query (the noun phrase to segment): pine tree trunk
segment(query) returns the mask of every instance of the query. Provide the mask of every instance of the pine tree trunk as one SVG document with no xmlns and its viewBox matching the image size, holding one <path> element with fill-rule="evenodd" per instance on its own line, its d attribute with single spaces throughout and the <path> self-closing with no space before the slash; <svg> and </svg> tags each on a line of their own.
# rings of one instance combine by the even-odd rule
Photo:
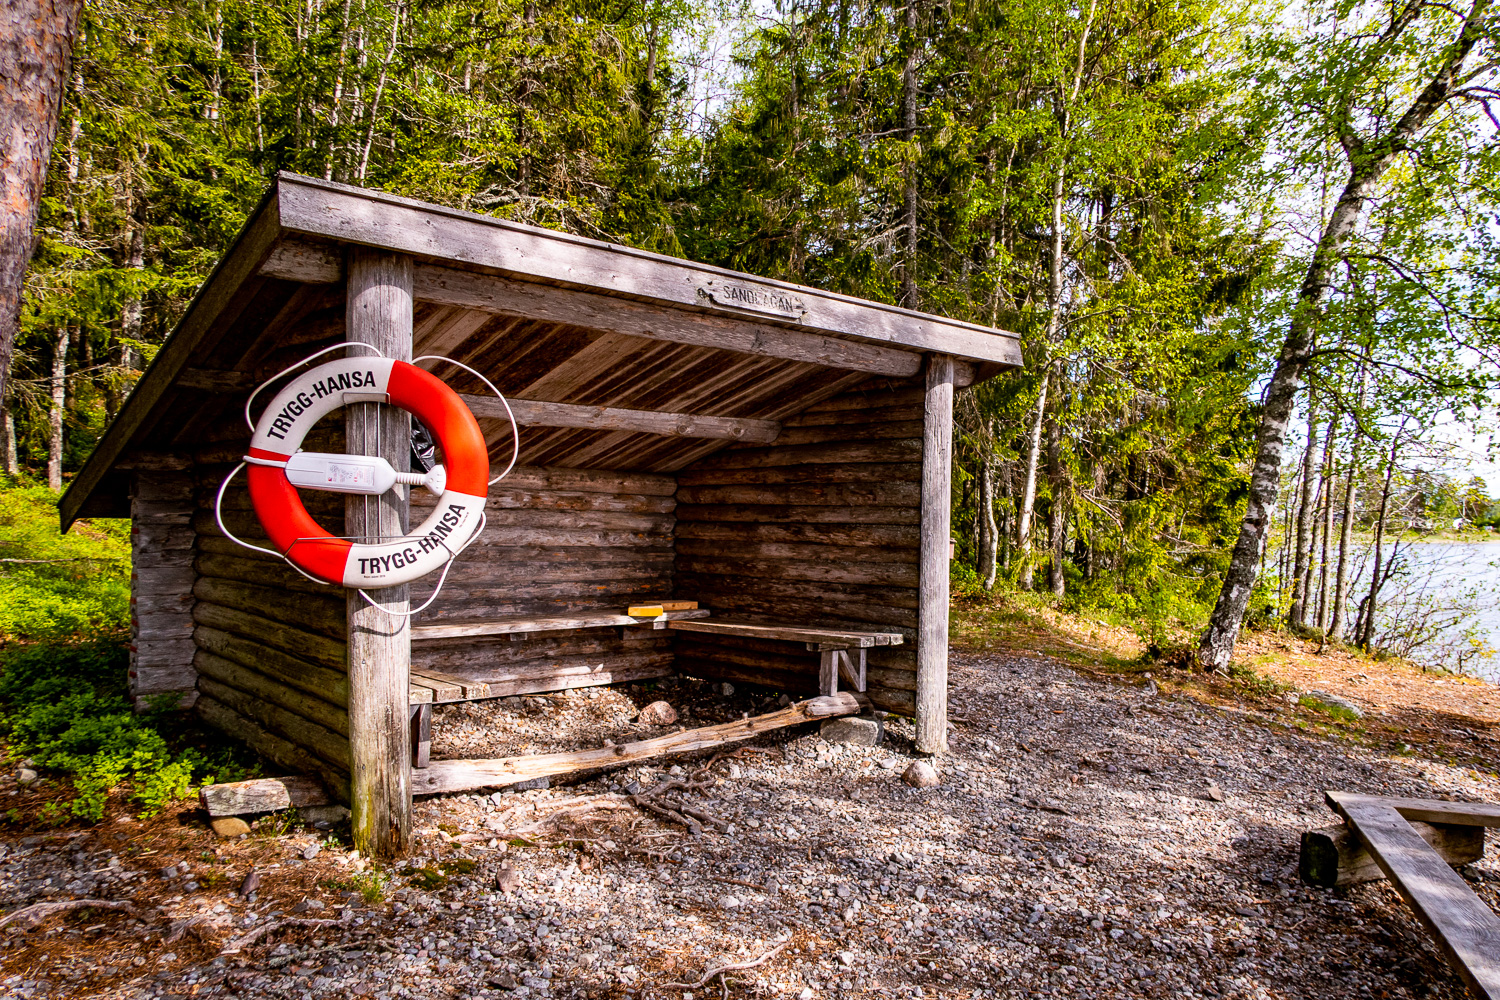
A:
<svg viewBox="0 0 1500 1000">
<path fill-rule="evenodd" d="M 1301 466 L 1301 490 L 1296 516 L 1296 537 L 1292 581 L 1292 597 L 1287 623 L 1294 628 L 1305 628 L 1308 592 L 1307 586 L 1313 522 L 1316 516 L 1316 479 L 1314 475 L 1314 460 L 1319 442 L 1319 431 L 1315 404 L 1310 398 L 1308 404 L 1307 439 Z"/>
<path fill-rule="evenodd" d="M 1489 0 L 1475 0 L 1455 41 L 1445 53 L 1447 59 L 1397 122 L 1372 142 L 1351 144 L 1349 175 L 1309 263 L 1277 363 L 1267 387 L 1257 429 L 1257 452 L 1250 479 L 1247 507 L 1215 609 L 1200 641 L 1198 659 L 1203 668 L 1222 671 L 1228 669 L 1255 580 L 1256 568 L 1275 504 L 1286 432 L 1295 401 L 1314 350 L 1315 333 L 1325 297 L 1346 246 L 1381 176 L 1400 153 L 1409 149 L 1432 115 L 1449 100 L 1468 56 L 1483 35 Z"/>
<path fill-rule="evenodd" d="M 80 0 L 7 0 L 0 38 L 0 146 L 0 216 L 0 397 L 6 390 L 19 322 L 24 278 L 34 244 L 34 230 L 46 172 L 56 134 L 78 16 L 82 6 Z"/>
<path fill-rule="evenodd" d="M 67 384 L 67 351 L 70 339 L 69 331 L 65 326 L 58 333 L 54 346 L 50 387 L 51 397 L 49 439 L 48 486 L 54 490 L 62 489 L 62 467 L 64 420 Z"/>
<path fill-rule="evenodd" d="M 904 172 L 904 235 L 905 249 L 902 267 L 902 284 L 901 305 L 911 309 L 920 308 L 920 297 L 917 286 L 918 214 L 917 163 L 909 159 Z M 917 124 L 917 0 L 907 0 L 905 11 L 905 27 L 908 50 L 903 70 L 903 118 L 905 139 L 908 144 L 915 143 Z"/>
</svg>

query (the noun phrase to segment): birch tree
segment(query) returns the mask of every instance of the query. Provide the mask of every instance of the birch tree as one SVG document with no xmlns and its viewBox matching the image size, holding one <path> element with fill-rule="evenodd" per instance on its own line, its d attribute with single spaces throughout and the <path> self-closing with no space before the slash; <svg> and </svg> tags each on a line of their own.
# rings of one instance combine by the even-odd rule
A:
<svg viewBox="0 0 1500 1000">
<path fill-rule="evenodd" d="M 1344 180 L 1308 258 L 1287 329 L 1267 384 L 1255 435 L 1256 449 L 1245 512 L 1216 605 L 1198 646 L 1198 660 L 1206 669 L 1227 670 L 1247 607 L 1276 502 L 1287 429 L 1317 347 L 1318 328 L 1324 304 L 1369 205 L 1394 163 L 1419 160 L 1435 146 L 1444 146 L 1451 130 L 1472 126 L 1475 116 L 1447 113 L 1463 98 L 1487 99 L 1495 68 L 1491 61 L 1494 40 L 1486 33 L 1490 0 L 1477 0 L 1452 8 L 1407 0 L 1390 6 L 1362 5 L 1335 19 L 1319 12 L 1333 26 L 1328 33 L 1268 40 L 1261 54 L 1266 68 L 1258 86 L 1275 105 L 1299 117 L 1278 122 L 1295 150 L 1297 140 L 1316 149 L 1335 141 L 1345 166 Z M 1309 160 L 1299 155 L 1289 162 L 1304 167 Z"/>
</svg>

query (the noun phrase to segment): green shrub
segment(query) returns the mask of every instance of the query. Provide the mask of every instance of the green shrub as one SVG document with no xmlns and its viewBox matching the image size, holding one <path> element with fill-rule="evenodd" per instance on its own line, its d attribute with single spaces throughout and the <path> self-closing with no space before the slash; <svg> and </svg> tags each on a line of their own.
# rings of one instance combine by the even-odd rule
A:
<svg viewBox="0 0 1500 1000">
<path fill-rule="evenodd" d="M 82 642 L 13 645 L 0 654 L 0 725 L 5 729 L 11 758 L 30 758 L 40 768 L 61 773 L 71 779 L 75 795 L 67 810 L 75 817 L 96 822 L 102 818 L 111 791 L 127 782 L 142 815 L 155 815 L 172 802 L 186 796 L 195 779 L 209 778 L 216 772 L 240 770 L 224 749 L 211 753 L 191 744 L 192 731 L 184 718 L 169 705 L 158 704 L 144 714 L 133 711 L 126 686 L 128 651 L 123 636 L 109 635 Z"/>
</svg>

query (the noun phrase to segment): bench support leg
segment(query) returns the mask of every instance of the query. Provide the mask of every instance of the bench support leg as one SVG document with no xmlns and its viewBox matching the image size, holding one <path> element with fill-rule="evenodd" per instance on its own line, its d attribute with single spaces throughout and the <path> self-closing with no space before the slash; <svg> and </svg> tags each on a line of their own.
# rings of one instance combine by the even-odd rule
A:
<svg viewBox="0 0 1500 1000">
<path fill-rule="evenodd" d="M 819 679 L 819 694 L 825 696 L 837 693 L 839 670 L 839 658 L 843 650 L 822 650 L 820 656 Z"/>
<path fill-rule="evenodd" d="M 432 708 L 430 703 L 411 705 L 410 712 L 411 742 L 413 754 L 413 768 L 428 768 L 430 757 Z"/>
<path fill-rule="evenodd" d="M 839 661 L 839 675 L 853 691 L 862 693 L 866 691 L 866 651 L 863 647 L 850 650 L 837 650 Z"/>
</svg>

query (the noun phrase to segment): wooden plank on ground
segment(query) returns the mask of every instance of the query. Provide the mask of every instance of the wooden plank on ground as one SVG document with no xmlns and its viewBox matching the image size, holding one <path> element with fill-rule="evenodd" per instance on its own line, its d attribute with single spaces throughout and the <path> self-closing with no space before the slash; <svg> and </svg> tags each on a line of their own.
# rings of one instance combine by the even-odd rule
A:
<svg viewBox="0 0 1500 1000">
<path fill-rule="evenodd" d="M 277 811 L 295 807 L 327 805 L 331 800 L 322 782 L 313 775 L 277 778 L 266 778 L 202 786 L 200 790 L 200 802 L 210 817 L 232 816 Z"/>
<path fill-rule="evenodd" d="M 1476 997 L 1482 1000 L 1500 1000 L 1500 918 L 1490 911 L 1459 875 L 1431 849 L 1390 800 L 1372 802 L 1370 797 L 1327 791 L 1326 801 L 1351 825 L 1388 879 L 1432 934 L 1451 965 Z M 1449 809 L 1463 804 L 1447 803 Z"/>
<path fill-rule="evenodd" d="M 413 795 L 449 794 L 509 785 L 538 778 L 624 765 L 668 754 L 692 752 L 750 738 L 772 730 L 824 718 L 860 713 L 865 700 L 847 691 L 833 695 L 805 700 L 773 713 L 629 743 L 585 751 L 494 759 L 432 760 L 427 768 L 413 774 Z"/>
<path fill-rule="evenodd" d="M 817 644 L 822 648 L 860 648 L 902 644 L 903 638 L 900 633 L 886 633 L 778 626 L 769 626 L 713 620 L 709 621 L 671 621 L 667 627 L 674 630 Z"/>
<path fill-rule="evenodd" d="M 537 632 L 581 628 L 637 625 L 654 620 L 669 621 L 692 618 L 708 617 L 711 613 L 705 609 L 667 611 L 658 619 L 634 618 L 623 613 L 624 609 L 606 609 L 547 616 L 499 617 L 482 621 L 441 623 L 413 626 L 411 630 L 413 641 Z"/>
</svg>

